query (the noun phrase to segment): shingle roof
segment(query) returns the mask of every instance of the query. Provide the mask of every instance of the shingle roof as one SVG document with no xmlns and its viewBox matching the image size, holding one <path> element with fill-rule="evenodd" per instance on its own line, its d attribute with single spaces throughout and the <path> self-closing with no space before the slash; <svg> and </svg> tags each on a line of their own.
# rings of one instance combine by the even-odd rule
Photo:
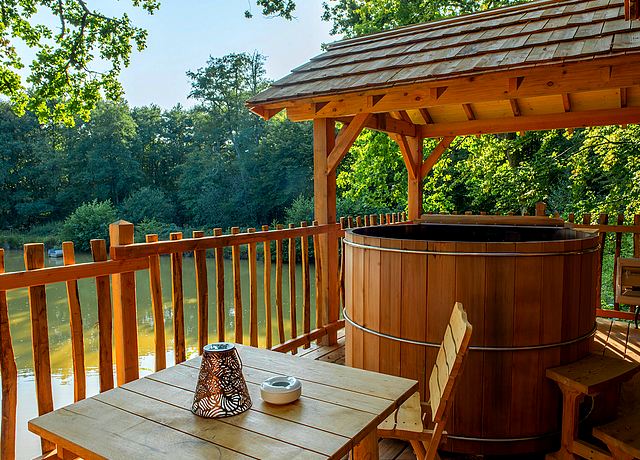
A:
<svg viewBox="0 0 640 460">
<path fill-rule="evenodd" d="M 248 106 L 318 96 L 441 80 L 459 76 L 553 64 L 569 61 L 581 61 L 640 52 L 640 22 L 624 20 L 624 0 L 546 0 L 431 22 L 337 42 L 328 46 L 327 51 L 314 58 L 248 101 Z"/>
</svg>

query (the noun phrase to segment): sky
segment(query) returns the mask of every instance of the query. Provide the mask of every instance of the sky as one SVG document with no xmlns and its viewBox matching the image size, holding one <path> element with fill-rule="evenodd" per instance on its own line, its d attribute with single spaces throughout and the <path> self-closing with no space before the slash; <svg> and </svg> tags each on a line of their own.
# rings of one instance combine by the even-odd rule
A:
<svg viewBox="0 0 640 460">
<path fill-rule="evenodd" d="M 134 54 L 129 68 L 123 70 L 121 80 L 125 90 L 125 97 L 132 106 L 147 105 L 153 103 L 168 109 L 179 103 L 188 107 L 195 103 L 186 97 L 190 90 L 190 83 L 185 73 L 205 66 L 209 56 L 218 57 L 234 52 L 259 52 L 267 57 L 266 67 L 268 79 L 277 79 L 284 76 L 291 70 L 319 53 L 322 44 L 336 40 L 329 32 L 331 24 L 321 21 L 321 0 L 301 0 L 297 1 L 296 19 L 289 21 L 279 18 L 264 18 L 253 0 L 162 0 L 160 10 L 151 15 L 141 11 L 131 11 L 134 24 L 147 29 L 149 33 L 146 51 Z M 254 17 L 246 20 L 244 13 L 247 8 L 251 10 Z M 130 2 L 124 0 L 117 3 L 119 9 Z"/>
</svg>

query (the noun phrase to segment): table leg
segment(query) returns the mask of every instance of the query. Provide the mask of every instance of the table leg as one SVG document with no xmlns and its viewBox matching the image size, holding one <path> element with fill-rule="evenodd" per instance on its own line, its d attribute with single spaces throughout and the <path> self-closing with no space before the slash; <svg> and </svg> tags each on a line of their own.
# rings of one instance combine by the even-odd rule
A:
<svg viewBox="0 0 640 460">
<path fill-rule="evenodd" d="M 378 440 L 377 431 L 378 430 L 374 429 L 363 439 L 355 446 L 349 456 L 350 460 L 379 460 Z"/>
<path fill-rule="evenodd" d="M 572 446 L 574 441 L 577 437 L 578 432 L 579 410 L 579 406 L 585 395 L 568 387 L 559 384 L 561 391 L 562 389 L 563 399 L 562 424 L 561 435 L 561 446 L 559 451 L 555 453 L 555 458 L 561 460 L 568 459 L 566 460 L 580 458 L 573 454 Z"/>
</svg>

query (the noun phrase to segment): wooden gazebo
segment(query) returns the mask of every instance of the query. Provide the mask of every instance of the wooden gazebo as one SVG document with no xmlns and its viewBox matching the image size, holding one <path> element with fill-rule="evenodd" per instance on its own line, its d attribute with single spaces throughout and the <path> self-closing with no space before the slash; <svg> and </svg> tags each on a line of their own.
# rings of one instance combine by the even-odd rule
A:
<svg viewBox="0 0 640 460">
<path fill-rule="evenodd" d="M 336 222 L 336 169 L 363 128 L 387 132 L 399 144 L 408 172 L 408 217 L 415 220 L 422 214 L 422 181 L 456 136 L 635 123 L 640 122 L 640 21 L 634 21 L 640 14 L 638 0 L 545 0 L 406 27 L 333 43 L 322 53 L 247 102 L 252 111 L 267 119 L 284 110 L 292 121 L 314 120 L 315 216 L 320 223 Z M 324 239 L 322 253 L 331 277 L 337 276 L 337 239 Z M 327 311 L 331 317 L 338 318 L 337 292 L 326 292 Z M 424 138 L 438 138 L 441 142 L 426 157 L 423 152 Z M 344 123 L 336 137 L 336 122 Z M 335 280 L 326 280 L 325 286 L 336 286 Z"/>
</svg>

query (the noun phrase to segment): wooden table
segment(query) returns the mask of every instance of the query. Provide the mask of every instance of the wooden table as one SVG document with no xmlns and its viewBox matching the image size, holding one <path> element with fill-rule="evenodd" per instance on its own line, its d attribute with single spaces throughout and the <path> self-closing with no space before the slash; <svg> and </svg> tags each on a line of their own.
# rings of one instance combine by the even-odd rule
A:
<svg viewBox="0 0 640 460">
<path fill-rule="evenodd" d="M 378 458 L 376 427 L 417 390 L 417 381 L 410 380 L 238 345 L 244 366 L 243 370 L 254 405 L 250 410 L 237 416 L 221 419 L 206 419 L 195 416 L 190 411 L 200 363 L 199 357 L 34 419 L 29 422 L 30 431 L 56 444 L 59 456 L 73 454 L 86 459 L 101 458 L 229 458 L 291 459 L 296 458 L 341 458 L 351 451 L 354 458 Z M 261 401 L 259 383 L 274 375 L 294 375 L 303 381 L 303 395 L 297 402 L 284 406 L 271 405 Z"/>
</svg>

